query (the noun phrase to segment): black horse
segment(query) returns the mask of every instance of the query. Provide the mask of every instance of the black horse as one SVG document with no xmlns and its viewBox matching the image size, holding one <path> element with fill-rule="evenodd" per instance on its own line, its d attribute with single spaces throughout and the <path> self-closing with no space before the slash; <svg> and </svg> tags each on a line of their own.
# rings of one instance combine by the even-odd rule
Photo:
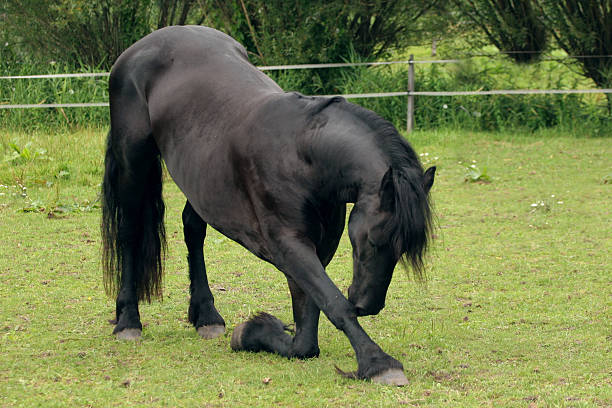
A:
<svg viewBox="0 0 612 408">
<path fill-rule="evenodd" d="M 430 210 L 428 194 L 434 180 L 435 167 L 424 171 L 414 151 L 392 125 L 372 112 L 337 97 L 311 97 L 286 92 L 249 62 L 244 48 L 230 37 L 209 27 L 191 26 L 163 28 L 136 42 L 119 57 L 112 70 L 109 83 L 111 125 L 105 159 L 102 230 L 105 285 L 109 294 L 116 295 L 116 336 L 121 339 L 140 339 L 142 327 L 138 309 L 139 302 L 161 296 L 162 261 L 165 244 L 161 159 L 188 200 L 183 211 L 184 235 L 188 253 L 190 291 L 189 320 L 203 338 L 214 338 L 225 332 L 225 322 L 215 307 L 206 274 L 203 245 L 208 224 L 280 270 L 286 276 L 292 297 L 295 335 L 291 337 L 282 321 L 263 312 L 234 328 L 231 344 L 232 350 L 267 351 L 291 358 L 318 357 L 318 326 L 320 310 L 349 338 L 358 360 L 358 370 L 350 376 L 399 386 L 407 383 L 401 363 L 383 352 L 359 325 L 357 317 L 376 314 L 384 307 L 386 294 L 396 263 L 403 258 L 419 275 L 430 232 Z M 346 203 L 355 203 L 347 226 L 353 249 L 353 280 L 346 298 L 324 271 L 334 254 L 345 226 Z"/>
</svg>

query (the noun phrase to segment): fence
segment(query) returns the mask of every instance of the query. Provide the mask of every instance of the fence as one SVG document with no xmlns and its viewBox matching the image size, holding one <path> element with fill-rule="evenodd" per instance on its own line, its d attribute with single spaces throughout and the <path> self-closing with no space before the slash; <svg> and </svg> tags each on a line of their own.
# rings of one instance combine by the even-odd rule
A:
<svg viewBox="0 0 612 408">
<path fill-rule="evenodd" d="M 457 59 L 431 60 L 415 60 L 411 54 L 410 59 L 402 61 L 347 63 L 306 64 L 294 65 L 265 66 L 257 67 L 260 71 L 336 68 L 366 66 L 379 66 L 399 64 L 408 64 L 408 89 L 404 91 L 334 95 L 320 95 L 324 96 L 341 96 L 349 99 L 407 96 L 407 127 L 407 131 L 411 132 L 414 127 L 414 96 L 458 96 L 471 95 L 475 96 L 492 95 L 520 95 L 543 94 L 584 94 L 601 93 L 608 94 L 612 93 L 612 89 L 554 89 L 550 90 L 534 89 L 493 90 L 485 91 L 415 91 L 415 79 L 414 68 L 415 64 L 426 64 L 457 63 L 462 61 Z M 108 102 L 91 102 L 89 103 L 13 104 L 0 104 L 0 109 L 58 108 L 83 107 L 105 107 L 109 106 Z M 74 77 L 108 77 L 111 73 L 106 72 L 102 73 L 77 73 L 10 76 L 0 76 L 0 80 L 37 79 L 69 78 Z"/>
</svg>

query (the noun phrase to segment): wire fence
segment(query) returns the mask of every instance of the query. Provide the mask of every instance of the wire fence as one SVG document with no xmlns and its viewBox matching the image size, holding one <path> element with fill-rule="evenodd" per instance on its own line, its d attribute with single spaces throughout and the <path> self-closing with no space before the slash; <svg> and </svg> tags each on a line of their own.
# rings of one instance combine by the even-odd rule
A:
<svg viewBox="0 0 612 408">
<path fill-rule="evenodd" d="M 420 64 L 446 64 L 461 63 L 463 59 L 415 60 L 411 54 L 409 60 L 375 62 L 343 63 L 305 64 L 287 65 L 261 66 L 256 68 L 263 71 L 342 68 L 350 67 L 394 65 L 398 64 L 409 65 L 408 76 L 408 90 L 402 91 L 331 95 L 317 95 L 321 96 L 341 96 L 348 99 L 394 97 L 407 96 L 407 130 L 411 132 L 414 122 L 414 96 L 429 96 L 433 97 L 446 96 L 474 96 L 497 95 L 523 95 L 546 94 L 612 94 L 612 89 L 510 89 L 479 91 L 415 91 L 414 86 L 415 81 L 414 66 Z M 85 102 L 81 103 L 69 103 L 5 104 L 0 103 L 0 109 L 25 109 L 48 108 L 70 108 L 109 107 L 109 102 Z M 0 80 L 23 80 L 98 77 L 108 77 L 110 72 L 101 72 L 99 73 L 73 73 L 28 75 L 0 76 Z M 600 57 L 612 57 L 612 56 L 579 56 L 575 58 Z"/>
</svg>

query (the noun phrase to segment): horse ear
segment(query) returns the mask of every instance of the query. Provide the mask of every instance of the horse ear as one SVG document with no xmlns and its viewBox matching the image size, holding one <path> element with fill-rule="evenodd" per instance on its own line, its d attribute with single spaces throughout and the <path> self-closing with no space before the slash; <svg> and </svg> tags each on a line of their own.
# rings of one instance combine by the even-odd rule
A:
<svg viewBox="0 0 612 408">
<path fill-rule="evenodd" d="M 432 166 L 425 171 L 423 178 L 423 187 L 426 194 L 429 192 L 434 182 L 435 173 L 436 171 L 436 167 Z"/>
<path fill-rule="evenodd" d="M 380 193 L 380 206 L 381 210 L 386 211 L 393 212 L 395 205 L 395 189 L 393 181 L 393 172 L 391 166 L 382 179 L 379 195 Z"/>
</svg>

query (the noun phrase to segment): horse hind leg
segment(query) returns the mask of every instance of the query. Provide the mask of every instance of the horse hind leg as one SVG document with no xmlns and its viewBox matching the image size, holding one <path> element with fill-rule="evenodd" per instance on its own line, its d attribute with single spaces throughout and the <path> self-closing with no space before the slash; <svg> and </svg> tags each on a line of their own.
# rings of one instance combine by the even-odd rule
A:
<svg viewBox="0 0 612 408">
<path fill-rule="evenodd" d="M 297 358 L 302 359 L 318 357 L 320 351 L 318 345 L 318 326 L 320 311 L 314 303 L 295 283 L 291 278 L 287 277 L 292 299 L 293 312 L 295 324 L 295 330 L 290 329 L 290 327 L 274 316 L 267 313 L 261 312 L 253 316 L 248 320 L 238 325 L 233 331 L 231 341 L 231 348 L 235 351 L 266 352 L 275 353 L 288 358 Z M 289 333 L 294 334 L 292 337 Z"/>
<path fill-rule="evenodd" d="M 144 300 L 150 302 L 153 298 L 161 297 L 162 260 L 165 247 L 164 214 L 164 205 L 162 197 L 162 169 L 159 153 L 151 134 L 146 108 L 143 104 L 125 102 L 121 105 L 121 112 L 111 109 L 111 130 L 109 134 L 105 162 L 105 172 L 103 184 L 103 212 L 102 225 L 105 286 L 108 294 L 116 295 L 116 325 L 113 332 L 120 339 L 140 339 L 142 328 L 137 302 Z M 130 118 L 121 116 L 130 114 Z"/>
<path fill-rule="evenodd" d="M 195 211 L 188 200 L 185 206 L 182 215 L 184 227 L 184 235 L 185 241 L 188 251 L 188 259 L 190 283 L 190 301 L 188 315 L 189 320 L 194 326 L 201 337 L 205 339 L 211 339 L 221 336 L 225 331 L 225 322 L 217 310 L 214 305 L 214 298 L 210 290 L 207 278 L 203 249 L 207 225 Z"/>
<path fill-rule="evenodd" d="M 290 329 L 287 325 L 277 318 L 267 313 L 261 312 L 253 316 L 248 320 L 240 324 L 234 329 L 231 340 L 231 348 L 235 351 L 246 351 L 257 352 L 264 351 L 281 355 L 288 358 L 297 358 L 302 359 L 318 357 L 320 351 L 318 345 L 318 326 L 320 310 L 308 295 L 303 292 L 291 278 L 287 277 L 292 299 L 293 313 L 295 324 L 295 330 Z M 294 334 L 292 337 L 289 333 Z"/>
</svg>

